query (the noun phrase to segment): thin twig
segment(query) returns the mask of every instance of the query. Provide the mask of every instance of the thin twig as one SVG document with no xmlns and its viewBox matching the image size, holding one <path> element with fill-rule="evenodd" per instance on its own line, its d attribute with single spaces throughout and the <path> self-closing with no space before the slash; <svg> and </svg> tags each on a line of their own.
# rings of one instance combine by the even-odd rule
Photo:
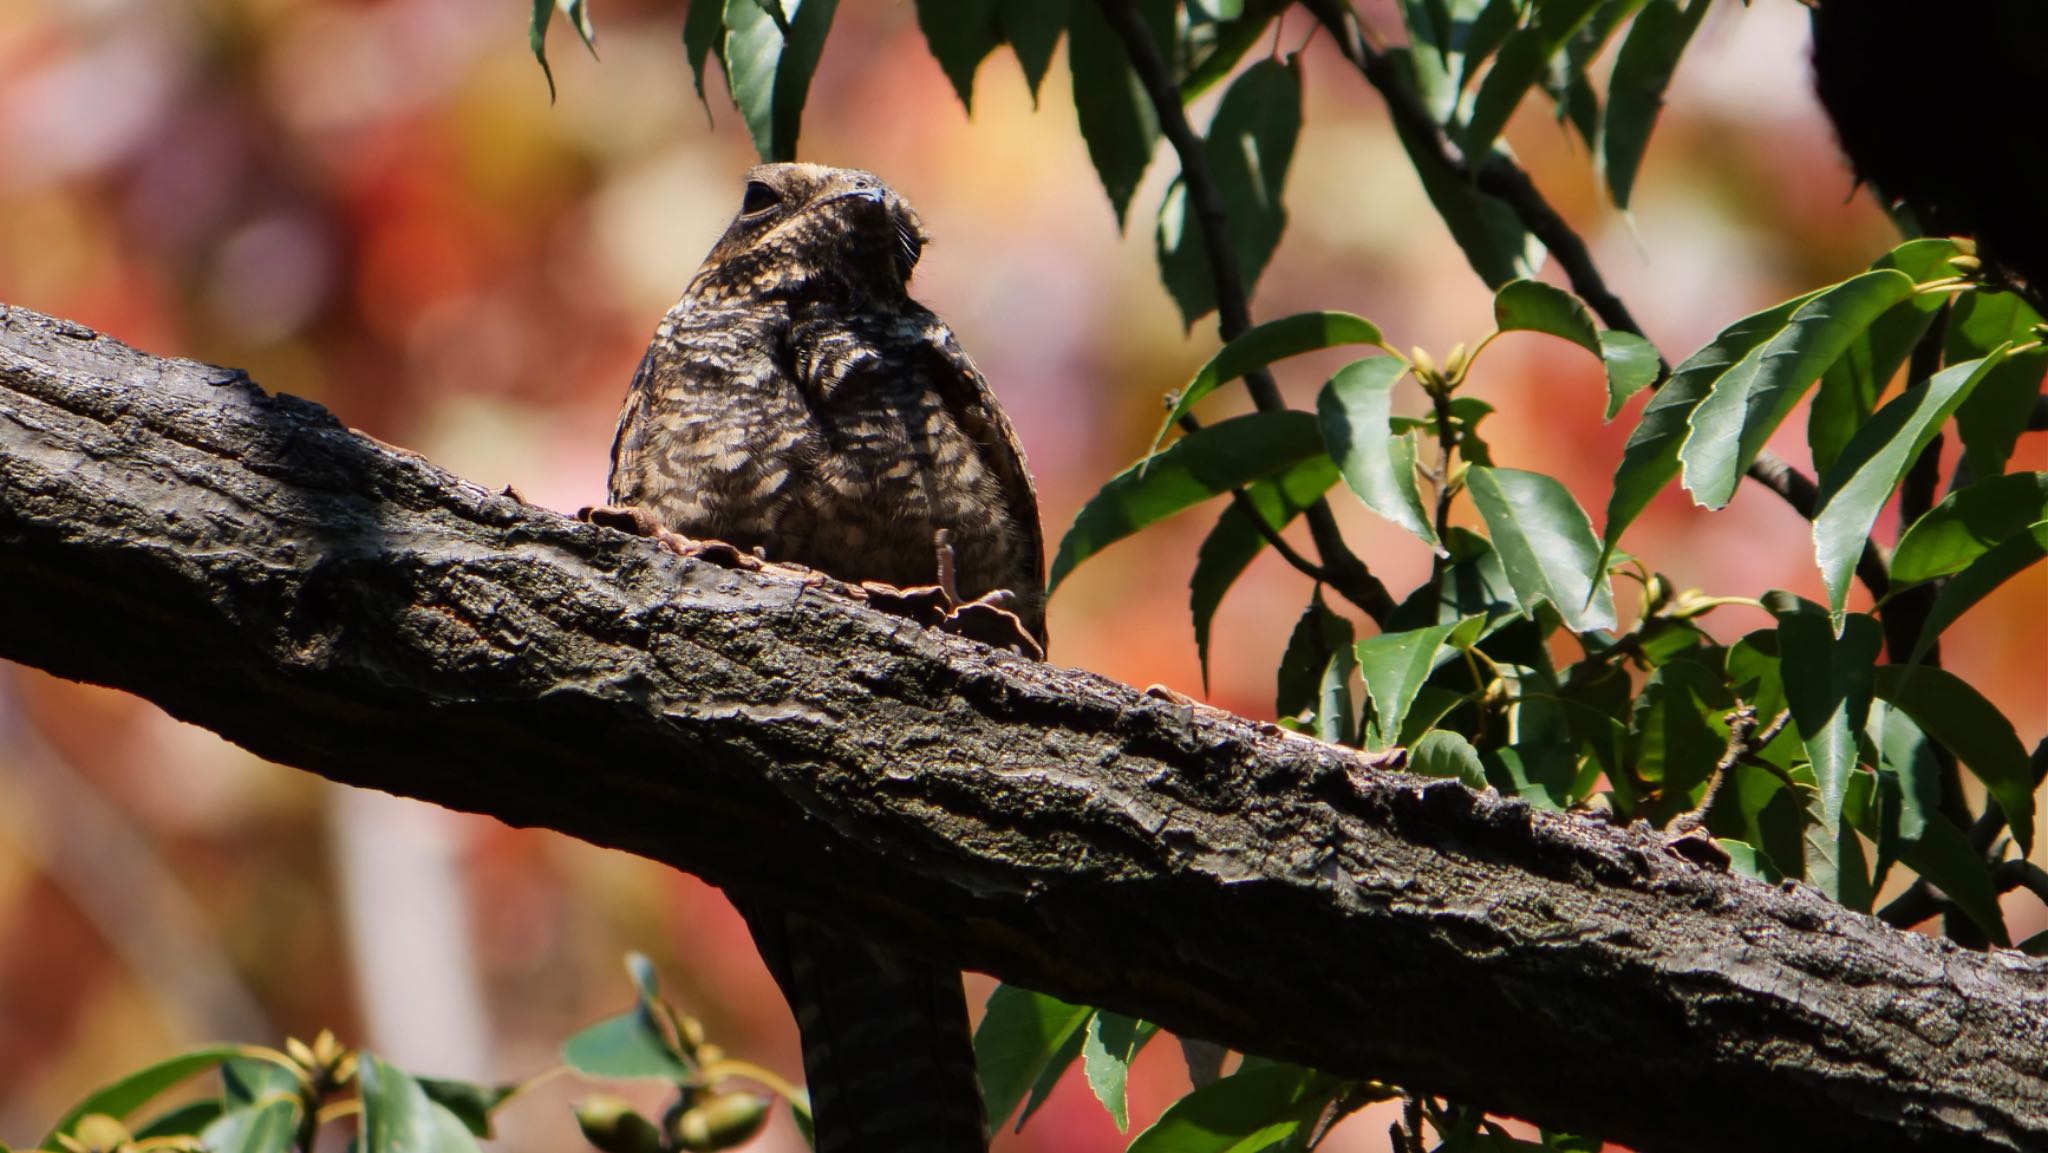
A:
<svg viewBox="0 0 2048 1153">
<path fill-rule="evenodd" d="M 1235 507 L 1246 516 L 1254 529 L 1269 546 L 1289 564 L 1304 575 L 1320 583 L 1330 584 L 1330 576 L 1327 569 L 1304 556 L 1289 544 L 1275 527 L 1271 526 L 1243 487 L 1233 487 L 1229 493 Z M 1193 433 L 1204 427 L 1199 420 L 1191 414 L 1183 414 L 1177 422 L 1185 433 Z"/>
<path fill-rule="evenodd" d="M 1233 340 L 1251 327 L 1249 308 L 1222 197 L 1209 169 L 1204 145 L 1188 120 L 1170 70 L 1142 14 L 1130 0 L 1097 0 L 1100 10 L 1116 34 L 1155 111 L 1162 131 L 1178 156 L 1187 193 L 1202 233 L 1212 276 L 1220 333 L 1224 340 Z M 1320 497 L 1303 512 L 1322 563 L 1325 582 L 1381 625 L 1396 607 L 1390 593 L 1344 541 L 1328 502 Z M 1281 411 L 1288 407 L 1271 374 L 1261 368 L 1245 375 L 1247 391 L 1259 411 Z"/>
<path fill-rule="evenodd" d="M 1669 831 L 1679 834 L 1689 833 L 1704 826 L 1707 814 L 1725 780 L 1735 766 L 1755 751 L 1762 748 L 1781 731 L 1790 712 L 1781 712 L 1767 727 L 1768 738 L 1757 739 L 1757 719 L 1754 707 L 1745 703 L 1726 715 L 1725 720 L 1729 728 L 1729 737 L 1721 757 L 1714 766 L 1700 800 L 1696 806 L 1673 819 L 1668 826 Z"/>
</svg>

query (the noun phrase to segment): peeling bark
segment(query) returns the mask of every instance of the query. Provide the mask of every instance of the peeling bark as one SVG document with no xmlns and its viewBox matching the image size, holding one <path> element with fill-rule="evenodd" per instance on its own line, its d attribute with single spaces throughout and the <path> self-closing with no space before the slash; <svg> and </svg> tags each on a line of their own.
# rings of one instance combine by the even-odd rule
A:
<svg viewBox="0 0 2048 1153">
<path fill-rule="evenodd" d="M 631 851 L 966 968 L 1339 1074 L 1381 1078 L 1568 1130 L 1601 1133 L 1645 1151 L 2048 1149 L 2048 961 L 1968 951 L 1843 910 L 1808 888 L 1760 885 L 1681 857 L 1659 835 L 1392 772 L 1385 761 L 988 648 L 879 613 L 835 586 L 721 568 L 488 492 L 344 428 L 313 403 L 267 395 L 239 372 L 145 355 L 62 320 L 0 305 L 0 656 L 129 691 L 285 765 Z"/>
</svg>

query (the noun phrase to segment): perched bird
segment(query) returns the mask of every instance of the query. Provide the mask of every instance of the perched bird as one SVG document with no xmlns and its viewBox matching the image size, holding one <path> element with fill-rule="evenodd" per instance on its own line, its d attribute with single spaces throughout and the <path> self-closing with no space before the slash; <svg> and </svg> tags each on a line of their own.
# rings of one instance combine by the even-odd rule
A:
<svg viewBox="0 0 2048 1153">
<path fill-rule="evenodd" d="M 1035 493 L 1014 433 L 983 378 L 939 318 L 909 297 L 906 286 L 927 241 L 919 219 L 903 200 L 869 173 L 803 164 L 771 164 L 750 171 L 738 213 L 678 302 L 661 322 L 626 399 L 612 450 L 610 502 L 686 539 L 723 541 L 773 561 L 799 564 L 847 581 L 943 586 L 949 595 L 1001 603 L 1042 646 L 1044 562 Z M 959 975 L 743 896 L 738 903 L 799 1021 L 820 1153 L 946 1153 L 987 1147 Z"/>
</svg>

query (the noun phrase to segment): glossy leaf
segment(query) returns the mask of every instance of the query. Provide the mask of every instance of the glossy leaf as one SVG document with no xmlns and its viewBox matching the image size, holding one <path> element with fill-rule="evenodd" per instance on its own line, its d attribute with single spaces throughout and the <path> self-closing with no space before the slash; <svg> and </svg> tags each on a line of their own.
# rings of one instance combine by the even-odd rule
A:
<svg viewBox="0 0 2048 1153">
<path fill-rule="evenodd" d="M 1030 1118 L 1046 1103 L 1065 1075 L 1081 1058 L 1081 1052 L 1087 1037 L 1086 1022 L 1093 1013 L 1091 1009 L 1082 1021 L 1082 1027 L 1074 1029 L 1053 1053 L 1031 1085 L 1029 1093 L 1017 1117 L 1014 1131 L 1021 1132 Z"/>
<path fill-rule="evenodd" d="M 1283 528 L 1337 482 L 1338 472 L 1327 456 L 1319 455 L 1302 461 L 1274 477 L 1252 481 L 1242 489 L 1257 513 L 1248 513 L 1238 501 L 1230 501 L 1199 549 L 1190 584 L 1190 605 L 1205 689 L 1207 685 L 1209 646 L 1214 615 L 1227 591 L 1268 544 L 1253 520 L 1254 514 L 1274 531 Z"/>
<path fill-rule="evenodd" d="M 971 111 L 974 77 L 979 66 L 1001 40 L 996 21 L 996 0 L 916 0 L 917 18 L 929 50 L 954 88 L 964 107 Z"/>
<path fill-rule="evenodd" d="M 161 1093 L 185 1081 L 210 1071 L 243 1052 L 239 1045 L 219 1045 L 195 1049 L 147 1066 L 94 1090 L 65 1113 L 38 1143 L 38 1148 L 52 1150 L 60 1148 L 56 1137 L 73 1133 L 79 1120 L 89 1114 L 102 1114 L 119 1119 L 124 1118 Z"/>
<path fill-rule="evenodd" d="M 997 13 L 1003 39 L 1011 45 L 1024 74 L 1035 105 L 1044 76 L 1048 69 L 1060 36 L 1067 25 L 1073 0 L 998 0 Z"/>
<path fill-rule="evenodd" d="M 1808 297 L 1801 297 L 1743 319 L 1722 330 L 1713 341 L 1678 365 L 1665 385 L 1644 408 L 1638 424 L 1628 440 L 1614 478 L 1603 537 L 1610 552 L 1628 526 L 1680 470 L 1679 450 L 1688 432 L 1688 418 L 1712 388 L 1714 382 L 1781 330 Z"/>
<path fill-rule="evenodd" d="M 359 1055 L 358 1077 L 362 1117 L 361 1153 L 479 1153 L 475 1140 L 461 1120 L 446 1108 L 432 1101 L 410 1075 L 366 1052 Z"/>
<path fill-rule="evenodd" d="M 726 0 L 724 12 L 725 38 L 723 57 L 733 98 L 763 161 L 793 161 L 808 90 L 836 9 L 837 0 Z M 785 21 L 777 22 L 766 6 L 778 4 Z"/>
<path fill-rule="evenodd" d="M 1443 659 L 1456 653 L 1456 649 L 1446 650 L 1444 642 L 1459 625 L 1447 623 L 1414 630 L 1380 634 L 1357 643 L 1355 649 L 1359 670 L 1370 698 L 1374 720 L 1372 748 L 1384 748 L 1397 735 L 1420 687 Z"/>
<path fill-rule="evenodd" d="M 1794 726 L 1807 753 L 1820 792 L 1819 827 L 1831 833 L 1840 827 L 1846 788 L 1860 756 L 1856 736 L 1866 728 L 1873 695 L 1874 667 L 1883 643 L 1882 630 L 1873 619 L 1862 613 L 1846 615 L 1838 638 L 1828 617 L 1803 600 L 1779 613 L 1778 639 L 1784 687 Z"/>
<path fill-rule="evenodd" d="M 1654 384 L 1663 370 L 1660 354 L 1654 345 L 1644 338 L 1631 333 L 1615 330 L 1603 330 L 1600 335 L 1602 357 L 1609 397 L 1602 419 L 1613 420 L 1630 397 Z"/>
<path fill-rule="evenodd" d="M 1687 434 L 1679 451 L 1686 487 L 1700 505 L 1723 508 L 1764 443 L 1822 373 L 1880 315 L 1912 294 L 1914 280 L 1895 269 L 1863 274 L 1809 297 L 1791 313 L 1784 325 L 1713 379 L 1705 396 L 1689 414 Z"/>
<path fill-rule="evenodd" d="M 1902 861 L 1952 899 L 1995 945 L 2009 947 L 2010 939 L 1997 898 L 1997 891 L 1984 856 L 1973 848 L 1967 835 L 1939 814 L 1931 814 L 1922 836 L 1902 850 Z"/>
<path fill-rule="evenodd" d="M 1930 608 L 1910 660 L 1916 664 L 1945 630 L 1972 607 L 2010 579 L 2048 557 L 2048 519 L 2029 526 L 2026 531 L 2004 541 L 1972 562 L 1943 585 Z"/>
<path fill-rule="evenodd" d="M 1311 1071 L 1288 1065 L 1263 1065 L 1241 1070 L 1190 1093 L 1168 1107 L 1154 1123 L 1132 1140 L 1126 1153 L 1258 1153 L 1314 1121 L 1338 1083 Z"/>
<path fill-rule="evenodd" d="M 1655 382 L 1661 366 L 1655 346 L 1633 333 L 1600 330 L 1584 305 L 1573 295 L 1544 282 L 1524 279 L 1511 282 L 1497 291 L 1494 305 L 1496 324 L 1501 331 L 1532 331 L 1560 337 L 1582 347 L 1602 360 L 1608 391 L 1606 418 L 1611 420 L 1630 396 Z"/>
<path fill-rule="evenodd" d="M 1636 17 L 1615 59 L 1600 136 L 1601 165 L 1610 195 L 1617 207 L 1626 211 L 1648 142 L 1664 102 L 1664 94 L 1687 46 L 1712 0 L 1648 0 Z"/>
<path fill-rule="evenodd" d="M 489 1085 L 453 1079 L 422 1077 L 415 1079 L 427 1097 L 449 1111 L 477 1138 L 493 1137 L 491 1114 L 519 1090 L 519 1085 Z"/>
<path fill-rule="evenodd" d="M 1354 344 L 1385 345 L 1379 328 L 1367 319 L 1343 312 L 1303 312 L 1258 325 L 1223 346 L 1195 375 L 1177 397 L 1153 442 L 1154 451 L 1180 417 L 1222 384 L 1289 357 L 1316 350 Z"/>
<path fill-rule="evenodd" d="M 1460 142 L 1465 156 L 1480 156 L 1489 151 L 1519 103 L 1580 24 L 1593 14 L 1601 0 L 1535 0 L 1531 21 L 1508 36 L 1478 88 Z"/>
<path fill-rule="evenodd" d="M 1870 733 L 1879 751 L 1878 772 L 1883 803 L 1897 812 L 1887 817 L 1885 831 L 1903 843 L 1919 839 L 1930 816 L 1939 812 L 1942 768 L 1933 754 L 1933 743 L 1906 713 L 1881 700 L 1873 703 Z M 1880 843 L 1880 850 L 1896 853 L 1896 848 Z"/>
<path fill-rule="evenodd" d="M 1939 432 L 1942 425 L 1996 362 L 1988 359 L 1951 366 L 1883 406 L 1851 439 L 1833 468 L 1821 481 L 1816 514 L 1810 531 L 1832 612 L 1842 613 L 1853 570 L 1878 515 L 1909 468 Z"/>
<path fill-rule="evenodd" d="M 1157 117 L 1136 76 L 1119 39 L 1093 1 L 1080 0 L 1072 5 L 1068 33 L 1068 56 L 1076 115 L 1091 159 L 1122 228 L 1127 218 L 1128 206 L 1150 160 L 1159 136 Z"/>
<path fill-rule="evenodd" d="M 1991 477 L 1953 492 L 1904 531 L 1892 556 L 1891 579 L 1903 586 L 1957 573 L 2001 543 L 2026 534 L 2032 524 L 2048 519 L 2048 472 L 2033 472 Z"/>
<path fill-rule="evenodd" d="M 991 993 L 982 1020 L 974 1035 L 974 1046 L 984 1101 L 992 1129 L 1000 1129 L 1047 1067 L 1048 1062 L 1072 1038 L 1080 1033 L 1092 1010 L 1017 986 L 1002 984 Z"/>
<path fill-rule="evenodd" d="M 225 1110 L 199 1134 L 199 1144 L 209 1153 L 285 1153 L 293 1148 L 303 1117 L 303 1103 L 297 1095 L 267 1097 L 252 1104 Z"/>
<path fill-rule="evenodd" d="M 562 1061 L 585 1075 L 602 1078 L 684 1080 L 691 1074 L 687 1064 L 675 1053 L 670 1042 L 644 1003 L 625 1013 L 601 1021 L 574 1034 L 562 1043 Z"/>
<path fill-rule="evenodd" d="M 1322 673 L 1316 708 L 1316 736 L 1323 741 L 1340 744 L 1352 744 L 1358 739 L 1358 728 L 1350 684 L 1352 676 L 1356 671 L 1356 660 L 1352 648 L 1341 648 L 1332 653 Z"/>
<path fill-rule="evenodd" d="M 1327 382 L 1317 398 L 1317 412 L 1328 453 L 1349 487 L 1370 509 L 1434 547 L 1438 543 L 1416 487 L 1414 442 L 1406 435 L 1395 435 L 1391 429 L 1393 391 L 1408 367 L 1398 358 L 1387 356 L 1362 359 L 1342 368 Z"/>
<path fill-rule="evenodd" d="M 1409 750 L 1407 771 L 1421 776 L 1455 778 L 1474 790 L 1488 787 L 1480 755 L 1465 737 L 1453 731 L 1438 729 L 1426 733 Z"/>
<path fill-rule="evenodd" d="M 1315 417 L 1297 410 L 1250 414 L 1201 428 L 1112 478 L 1082 509 L 1061 543 L 1050 573 L 1049 588 L 1055 588 L 1078 564 L 1105 547 L 1169 515 L 1263 477 L 1273 476 L 1324 453 Z"/>
<path fill-rule="evenodd" d="M 1082 1049 L 1084 1071 L 1091 1090 L 1110 1115 L 1120 1133 L 1128 1128 L 1127 1082 L 1130 1063 L 1157 1031 L 1156 1026 L 1113 1012 L 1099 1010 L 1089 1020 Z"/>
<path fill-rule="evenodd" d="M 1631 725 L 1637 777 L 1657 791 L 1657 802 L 1651 810 L 1651 820 L 1662 821 L 1690 809 L 1697 803 L 1696 793 L 1706 782 L 1727 745 L 1728 730 L 1722 718 L 1734 702 L 1718 672 L 1691 660 L 1675 660 L 1651 672 L 1634 703 Z"/>
<path fill-rule="evenodd" d="M 1956 755 L 1984 785 L 2004 813 L 2023 856 L 2031 852 L 2035 807 L 2033 793 L 2035 786 L 2027 752 L 2011 722 L 1970 684 L 1939 667 L 1888 665 L 1875 671 L 1875 694 L 1911 717 L 1922 731 Z"/>
<path fill-rule="evenodd" d="M 2028 426 L 2028 421 L 2043 390 L 2044 371 L 2048 371 L 2048 348 L 2035 348 L 2009 356 L 1995 366 L 1956 413 L 1958 433 L 1967 454 L 1971 470 L 1980 477 L 2001 474 L 2008 465 L 2017 438 Z"/>
<path fill-rule="evenodd" d="M 1467 471 L 1466 483 L 1523 611 L 1532 612 L 1539 601 L 1548 602 L 1574 633 L 1614 627 L 1615 619 L 1612 596 L 1601 562 L 1602 549 L 1585 514 L 1561 483 L 1540 473 L 1474 466 Z"/>
<path fill-rule="evenodd" d="M 231 1107 L 253 1104 L 266 1097 L 299 1094 L 303 1086 L 299 1071 L 273 1060 L 246 1056 L 237 1056 L 221 1063 L 220 1073 L 223 1089 L 222 1099 Z"/>
<path fill-rule="evenodd" d="M 1211 122 L 1203 150 L 1227 222 L 1243 292 L 1249 298 L 1287 223 L 1282 193 L 1301 127 L 1301 77 L 1299 65 L 1268 59 L 1251 65 L 1230 84 Z M 1207 245 L 1183 180 L 1176 177 L 1162 203 L 1156 235 L 1156 252 L 1162 277 L 1188 325 L 1216 308 L 1215 282 Z"/>
</svg>

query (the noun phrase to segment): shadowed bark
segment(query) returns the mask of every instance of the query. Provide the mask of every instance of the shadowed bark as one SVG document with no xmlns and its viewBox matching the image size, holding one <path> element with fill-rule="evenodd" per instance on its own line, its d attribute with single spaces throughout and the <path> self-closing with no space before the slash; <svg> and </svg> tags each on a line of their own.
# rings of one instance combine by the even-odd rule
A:
<svg viewBox="0 0 2048 1153">
<path fill-rule="evenodd" d="M 1394 773 L 1374 758 L 917 627 L 827 585 L 721 568 L 488 492 L 342 427 L 315 404 L 265 394 L 239 372 L 141 354 L 62 320 L 0 305 L 0 656 L 136 693 L 287 766 L 623 848 L 944 961 L 1338 1074 L 1375 1077 L 1650 1151 L 2048 1149 L 2048 961 L 1967 951 L 1845 911 L 1807 888 L 1756 884 L 1679 856 L 1661 835 Z"/>
</svg>

